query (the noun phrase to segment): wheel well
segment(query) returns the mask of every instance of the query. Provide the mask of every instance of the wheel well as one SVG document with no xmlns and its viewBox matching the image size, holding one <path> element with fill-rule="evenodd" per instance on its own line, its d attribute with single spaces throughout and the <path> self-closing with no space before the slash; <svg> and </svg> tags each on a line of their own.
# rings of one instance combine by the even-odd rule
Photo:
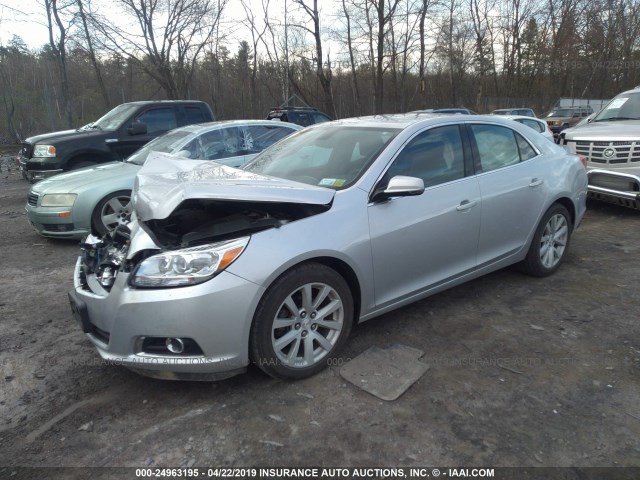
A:
<svg viewBox="0 0 640 480">
<path fill-rule="evenodd" d="M 82 154 L 71 158 L 67 163 L 67 170 L 72 170 L 74 165 L 85 161 L 95 163 L 104 163 L 110 160 L 109 158 L 103 155 L 99 154 Z"/>
<path fill-rule="evenodd" d="M 569 213 L 571 218 L 571 223 L 573 227 L 575 224 L 575 207 L 573 203 L 569 198 L 565 197 L 564 197 L 562 198 L 557 199 L 555 203 L 561 204 L 563 206 L 567 209 Z"/>
<path fill-rule="evenodd" d="M 350 266 L 343 261 L 333 257 L 317 257 L 306 260 L 304 263 L 319 263 L 333 269 L 343 277 L 347 283 L 352 294 L 354 305 L 354 321 L 353 326 L 357 326 L 357 320 L 360 316 L 361 302 L 361 288 L 357 276 Z M 295 268 L 296 265 L 290 268 Z"/>
</svg>

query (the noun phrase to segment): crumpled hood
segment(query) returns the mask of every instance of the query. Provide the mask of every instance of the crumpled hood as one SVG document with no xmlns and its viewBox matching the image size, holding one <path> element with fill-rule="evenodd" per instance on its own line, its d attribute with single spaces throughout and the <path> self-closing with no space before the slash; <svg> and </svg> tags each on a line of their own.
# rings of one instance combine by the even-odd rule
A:
<svg viewBox="0 0 640 480">
<path fill-rule="evenodd" d="M 209 161 L 184 160 L 171 154 L 152 152 L 138 173 L 133 193 L 133 197 L 137 218 L 142 221 L 167 218 L 183 201 L 191 199 L 205 199 L 227 201 L 252 202 L 296 203 L 314 205 L 326 205 L 331 203 L 335 194 L 335 190 L 272 177 L 264 176 Z"/>
<path fill-rule="evenodd" d="M 638 120 L 622 120 L 618 121 L 613 121 L 591 122 L 571 129 L 566 131 L 565 136 L 566 140 L 575 141 L 604 141 L 627 140 L 637 140 L 640 136 L 640 125 Z"/>
</svg>

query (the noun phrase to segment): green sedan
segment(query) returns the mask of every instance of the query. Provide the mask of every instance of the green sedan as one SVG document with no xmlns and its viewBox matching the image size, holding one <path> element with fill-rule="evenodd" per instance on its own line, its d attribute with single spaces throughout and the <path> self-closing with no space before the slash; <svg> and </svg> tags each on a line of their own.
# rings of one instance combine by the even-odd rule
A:
<svg viewBox="0 0 640 480">
<path fill-rule="evenodd" d="M 238 120 L 192 125 L 173 130 L 149 143 L 122 162 L 118 161 L 65 173 L 37 183 L 31 189 L 28 195 L 26 208 L 27 218 L 37 233 L 45 237 L 62 238 L 80 238 L 90 233 L 103 235 L 120 224 L 128 223 L 132 212 L 131 193 L 137 173 L 151 152 L 166 152 L 188 159 L 209 160 L 233 167 L 240 167 L 266 148 L 303 127 L 291 123 L 262 120 Z"/>
</svg>

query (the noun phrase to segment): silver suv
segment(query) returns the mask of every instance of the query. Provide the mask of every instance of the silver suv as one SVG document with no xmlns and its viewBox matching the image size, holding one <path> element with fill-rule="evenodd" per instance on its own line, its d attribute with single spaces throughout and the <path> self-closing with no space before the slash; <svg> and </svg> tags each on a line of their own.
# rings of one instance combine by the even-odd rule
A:
<svg viewBox="0 0 640 480">
<path fill-rule="evenodd" d="M 628 207 L 640 209 L 640 88 L 620 93 L 596 115 L 591 117 L 588 122 L 561 133 L 562 142 L 573 152 L 587 157 L 587 164 L 589 184 L 588 188 L 590 197 L 612 202 Z"/>
</svg>

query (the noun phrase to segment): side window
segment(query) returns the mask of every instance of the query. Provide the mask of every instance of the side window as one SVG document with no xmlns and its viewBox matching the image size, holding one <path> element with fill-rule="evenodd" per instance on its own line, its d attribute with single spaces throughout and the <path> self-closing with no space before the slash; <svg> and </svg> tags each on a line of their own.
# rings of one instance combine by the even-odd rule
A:
<svg viewBox="0 0 640 480">
<path fill-rule="evenodd" d="M 204 114 L 202 109 L 197 107 L 193 107 L 187 106 L 186 108 L 185 106 L 186 122 L 187 124 L 191 124 L 202 123 L 208 121 Z"/>
<path fill-rule="evenodd" d="M 536 152 L 526 139 L 516 132 L 514 132 L 520 153 L 520 157 L 521 161 L 525 161 L 538 155 Z"/>
<path fill-rule="evenodd" d="M 249 154 L 258 153 L 287 136 L 294 132 L 295 130 L 282 126 L 251 126 L 240 129 L 240 140 L 241 142 L 240 149 L 243 150 L 243 154 Z"/>
<path fill-rule="evenodd" d="M 542 133 L 544 131 L 543 128 L 542 124 L 534 120 L 525 119 L 521 119 L 520 122 L 521 123 L 533 129 L 538 132 Z"/>
<path fill-rule="evenodd" d="M 190 142 L 184 149 L 193 152 L 189 157 L 192 158 L 211 160 L 216 160 L 240 155 L 239 150 L 240 140 L 238 136 L 238 130 L 235 126 L 230 128 L 218 129 L 206 132 Z"/>
<path fill-rule="evenodd" d="M 147 133 L 164 132 L 176 128 L 177 124 L 176 115 L 174 109 L 170 108 L 157 108 L 144 112 L 135 119 L 147 126 Z"/>
<path fill-rule="evenodd" d="M 398 175 L 417 177 L 423 179 L 426 188 L 432 186 L 459 179 L 464 177 L 464 158 L 462 142 L 458 126 L 446 126 L 433 128 L 419 134 L 406 145 L 396 158 L 387 173 L 388 178 Z"/>
<path fill-rule="evenodd" d="M 520 154 L 514 131 L 508 128 L 494 125 L 485 125 L 477 124 L 471 126 L 471 130 L 475 139 L 479 156 L 479 165 L 475 165 L 480 172 L 486 172 L 516 164 L 520 162 Z"/>
<path fill-rule="evenodd" d="M 304 112 L 289 112 L 289 121 L 298 124 L 302 126 L 308 126 L 313 123 L 312 119 L 309 114 L 310 113 Z"/>
<path fill-rule="evenodd" d="M 314 123 L 321 123 L 329 121 L 331 121 L 331 119 L 327 116 L 321 113 L 317 112 L 312 114 L 313 115 Z"/>
<path fill-rule="evenodd" d="M 537 153 L 525 138 L 516 132 L 508 128 L 494 125 L 471 125 L 471 130 L 475 139 L 479 156 L 479 164 L 475 165 L 479 172 L 486 172 L 516 164 L 537 156 Z"/>
</svg>

